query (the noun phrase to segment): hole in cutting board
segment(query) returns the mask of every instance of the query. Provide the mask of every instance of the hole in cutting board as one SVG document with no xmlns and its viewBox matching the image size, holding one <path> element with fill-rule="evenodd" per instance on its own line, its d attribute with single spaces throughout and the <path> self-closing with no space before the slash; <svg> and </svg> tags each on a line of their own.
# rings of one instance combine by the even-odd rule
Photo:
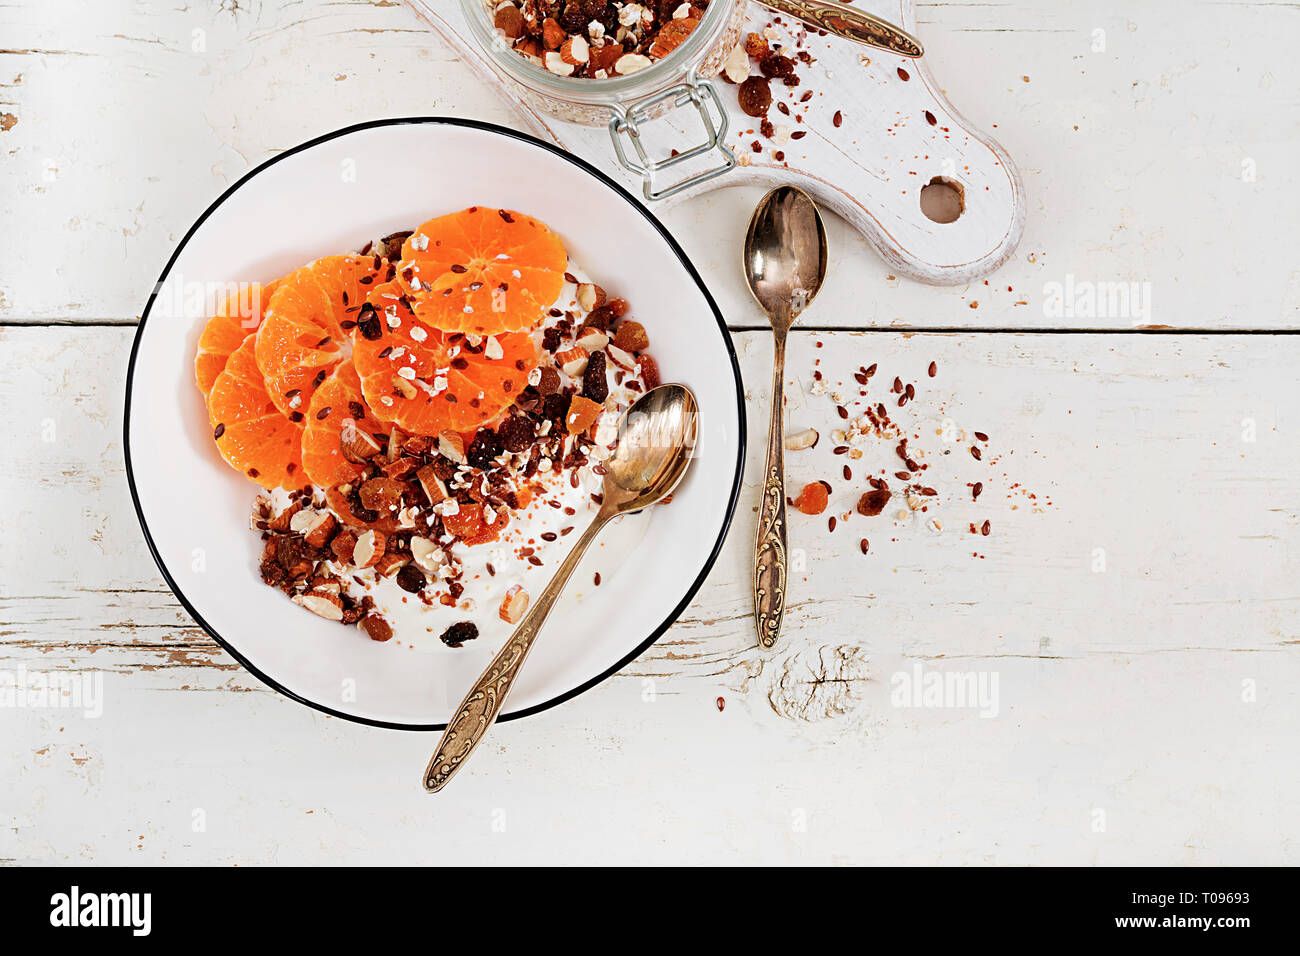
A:
<svg viewBox="0 0 1300 956">
<path fill-rule="evenodd" d="M 944 224 L 956 221 L 964 211 L 964 189 L 959 181 L 936 175 L 920 192 L 920 206 L 923 213 L 928 219 L 937 223 Z"/>
</svg>

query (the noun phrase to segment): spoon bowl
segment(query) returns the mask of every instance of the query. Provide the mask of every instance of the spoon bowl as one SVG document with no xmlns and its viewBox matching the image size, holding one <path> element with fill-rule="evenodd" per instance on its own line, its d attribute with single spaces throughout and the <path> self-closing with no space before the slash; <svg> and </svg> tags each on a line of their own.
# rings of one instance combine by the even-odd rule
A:
<svg viewBox="0 0 1300 956">
<path fill-rule="evenodd" d="M 679 484 L 691 463 L 697 425 L 697 404 L 694 394 L 683 385 L 665 384 L 648 391 L 637 400 L 620 421 L 617 444 L 605 462 L 601 508 L 512 634 L 454 713 L 424 774 L 423 784 L 428 793 L 441 790 L 480 743 L 495 720 L 527 656 L 567 582 L 598 533 L 614 518 L 649 507 L 668 497 Z"/>
<path fill-rule="evenodd" d="M 638 511 L 657 502 L 672 492 L 686 472 L 695 443 L 698 411 L 694 394 L 682 385 L 668 384 L 656 387 L 643 395 L 626 414 L 620 424 L 618 441 L 610 458 L 605 462 L 604 495 L 620 513 Z"/>
<path fill-rule="evenodd" d="M 827 271 L 828 257 L 825 227 L 815 203 L 804 191 L 792 186 L 783 186 L 765 195 L 752 217 L 744 246 L 744 262 L 747 282 L 754 297 L 772 321 L 774 329 L 780 321 L 787 328 L 811 303 L 821 289 Z"/>
</svg>

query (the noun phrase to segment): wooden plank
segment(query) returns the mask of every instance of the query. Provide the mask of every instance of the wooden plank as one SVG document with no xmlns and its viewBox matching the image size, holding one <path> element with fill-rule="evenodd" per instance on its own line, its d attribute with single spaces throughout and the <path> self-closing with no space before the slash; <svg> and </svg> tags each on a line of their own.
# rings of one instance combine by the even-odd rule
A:
<svg viewBox="0 0 1300 956">
<path fill-rule="evenodd" d="M 797 628 L 866 635 L 871 644 L 917 654 L 957 653 L 947 642 L 955 629 L 974 632 L 964 654 L 1073 656 L 1193 648 L 1279 652 L 1296 638 L 1299 560 L 1286 545 L 1300 506 L 1292 481 L 1300 451 L 1285 436 L 1286 416 L 1300 390 L 1292 375 L 1300 340 L 1278 336 L 913 335 L 797 332 L 791 346 L 787 416 L 792 430 L 807 426 L 822 432 L 817 448 L 788 455 L 789 494 L 812 480 L 832 485 L 831 508 L 817 519 L 793 513 L 794 588 L 790 621 Z M 6 541 L 42 543 L 3 551 L 6 653 L 16 659 L 53 661 L 119 668 L 222 665 L 221 654 L 198 655 L 206 641 L 171 600 L 143 545 L 126 488 L 121 458 L 120 392 L 131 329 L 7 328 L 0 336 L 5 369 L 0 402 L 32 411 L 0 426 L 13 465 L 0 480 L 9 502 L 0 531 Z M 757 489 L 748 485 L 729 545 L 710 581 L 672 636 L 632 670 L 645 676 L 680 668 L 718 674 L 746 664 L 749 628 L 746 567 Z M 868 401 L 884 400 L 910 440 L 909 453 L 927 467 L 917 478 L 939 492 L 913 513 L 898 494 L 876 519 L 852 513 L 869 474 L 883 476 L 898 492 L 896 438 L 871 438 L 843 456 L 833 453 L 840 420 L 831 392 L 855 398 L 854 370 L 875 363 Z M 735 336 L 746 382 L 764 382 L 770 339 L 759 332 Z M 767 390 L 750 386 L 750 476 L 757 474 Z M 891 372 L 916 385 L 918 397 L 905 409 L 896 408 Z M 1135 628 L 1084 626 L 1093 616 Z M 814 366 L 829 394 L 812 394 Z M 993 534 L 970 534 L 968 527 L 987 520 Z M 970 500 L 974 480 L 985 486 L 979 501 Z M 739 656 L 715 657 L 722 647 L 739 649 Z M 38 628 L 29 634 L 13 632 L 24 621 Z M 986 451 L 981 462 L 970 457 L 972 444 Z"/>
<path fill-rule="evenodd" d="M 618 678 L 546 715 L 496 729 L 493 744 L 431 813 L 416 783 L 432 740 L 328 719 L 265 690 L 196 629 L 163 586 L 137 530 L 120 463 L 121 392 L 131 329 L 0 329 L 0 403 L 26 411 L 0 424 L 9 464 L 1 478 L 0 673 L 68 674 L 102 681 L 102 717 L 67 710 L 1 709 L 4 764 L 25 783 L 0 795 L 0 856 L 12 861 L 187 862 L 680 861 L 1034 863 L 1283 863 L 1296 859 L 1294 829 L 1251 822 L 1285 820 L 1300 790 L 1291 750 L 1300 707 L 1300 580 L 1294 548 L 1300 446 L 1289 433 L 1300 340 L 1267 336 L 1118 336 L 796 333 L 790 348 L 789 422 L 823 431 L 817 448 L 789 454 L 790 483 L 829 480 L 836 514 L 852 509 L 867 470 L 899 468 L 893 440 L 863 443 L 860 460 L 832 454 L 831 432 L 842 424 L 830 396 L 809 394 L 814 361 L 829 384 L 875 362 L 870 395 L 884 399 L 896 373 L 917 386 L 917 400 L 893 414 L 907 425 L 939 496 L 924 520 L 853 516 L 831 533 L 824 517 L 793 516 L 791 542 L 800 565 L 783 645 L 769 655 L 754 648 L 747 579 L 756 487 L 746 487 L 732 536 L 709 581 L 678 624 Z M 919 672 L 997 683 L 993 717 L 970 707 L 916 707 L 894 696 Z M 767 382 L 768 336 L 736 336 L 746 382 Z M 766 389 L 750 387 L 750 474 L 756 473 Z M 976 429 L 989 433 L 988 456 L 976 463 L 966 450 Z M 965 526 L 987 517 L 993 533 L 970 536 Z M 979 477 L 987 490 L 973 503 L 965 483 Z M 74 812 L 88 793 L 103 812 Z M 606 800 L 614 780 L 621 796 L 616 810 Z"/>
<path fill-rule="evenodd" d="M 1283 4 L 1226 5 L 1161 3 L 1139 11 L 1117 1 L 1083 6 L 1037 0 L 1014 5 L 921 4 L 917 16 L 936 76 L 962 114 L 997 137 L 1021 167 L 1029 199 L 1027 231 L 1016 256 L 988 283 L 940 291 L 895 277 L 841 221 L 831 223 L 834 263 L 829 284 L 806 321 L 828 327 L 1126 328 L 1141 325 L 1205 328 L 1293 328 L 1300 324 L 1300 278 L 1286 242 L 1268 240 L 1279 224 L 1300 219 L 1300 194 L 1282 187 L 1300 136 L 1300 64 L 1289 53 L 1290 10 Z M 0 262 L 0 322 L 128 321 L 136 317 L 171 248 L 206 205 L 251 166 L 298 142 L 337 127 L 381 116 L 444 113 L 510 123 L 513 117 L 486 85 L 433 40 L 413 10 L 389 0 L 346 0 L 305 6 L 285 0 L 202 10 L 138 4 L 125 9 L 55 1 L 1 9 L 0 134 L 13 174 L 0 179 L 0 215 L 27 225 L 23 245 Z M 699 198 L 665 217 L 711 282 L 731 322 L 742 328 L 762 323 L 738 272 L 736 246 L 761 189 L 742 187 Z M 1068 285 L 1074 307 L 1065 315 L 1050 304 Z M 1138 297 L 1121 303 L 1117 284 L 1137 283 Z M 102 198 L 92 212 L 84 205 L 87 194 Z M 1240 61 L 1241 70 L 1210 68 Z"/>
</svg>

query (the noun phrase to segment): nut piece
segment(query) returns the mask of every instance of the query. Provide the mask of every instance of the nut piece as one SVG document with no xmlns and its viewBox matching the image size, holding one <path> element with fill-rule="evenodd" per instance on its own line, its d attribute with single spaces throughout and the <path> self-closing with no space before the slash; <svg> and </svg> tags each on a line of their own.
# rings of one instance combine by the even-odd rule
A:
<svg viewBox="0 0 1300 956">
<path fill-rule="evenodd" d="M 566 39 L 560 48 L 560 55 L 565 63 L 576 66 L 587 63 L 589 59 L 589 45 L 583 36 L 575 35 Z"/>
<path fill-rule="evenodd" d="M 574 65 L 565 61 L 562 55 L 556 51 L 549 51 L 545 54 L 544 61 L 545 68 L 549 71 L 557 75 L 566 76 L 572 75 L 575 69 Z"/>
<path fill-rule="evenodd" d="M 341 597 L 337 594 L 322 590 L 313 590 L 293 597 L 294 602 L 323 618 L 334 621 L 341 621 L 343 617 L 343 609 Z"/>
<path fill-rule="evenodd" d="M 614 344 L 609 344 L 605 350 L 608 358 L 624 370 L 631 371 L 635 369 L 637 362 L 636 358 L 623 350 Z"/>
<path fill-rule="evenodd" d="M 428 538 L 420 536 L 412 536 L 410 543 L 412 558 L 418 567 L 430 574 L 434 574 L 445 561 L 446 554 L 435 542 Z"/>
<path fill-rule="evenodd" d="M 561 47 L 567 37 L 567 33 L 553 17 L 547 17 L 543 24 L 543 46 L 550 51 L 556 51 Z"/>
<path fill-rule="evenodd" d="M 366 568 L 373 567 L 385 553 L 387 545 L 387 537 L 382 531 L 368 530 L 359 535 L 353 550 L 353 564 L 359 568 Z"/>
<path fill-rule="evenodd" d="M 388 552 L 374 566 L 375 573 L 382 578 L 388 578 L 394 575 L 409 563 L 410 559 L 406 556 L 395 552 Z"/>
<path fill-rule="evenodd" d="M 609 343 L 609 335 L 595 328 L 587 327 L 576 340 L 576 345 L 584 349 L 589 353 L 594 353 L 603 349 Z"/>
<path fill-rule="evenodd" d="M 288 525 L 288 530 L 293 532 L 302 533 L 310 526 L 318 515 L 314 510 L 302 509 L 292 513 Z"/>
<path fill-rule="evenodd" d="M 495 12 L 494 25 L 499 30 L 509 39 L 517 39 L 523 35 L 524 29 L 524 18 L 520 10 L 511 3 L 502 3 Z"/>
<path fill-rule="evenodd" d="M 506 622 L 513 624 L 518 623 L 528 608 L 530 601 L 530 596 L 519 584 L 510 587 L 499 608 L 499 617 Z"/>
<path fill-rule="evenodd" d="M 750 63 L 748 54 L 743 45 L 737 45 L 728 55 L 723 64 L 722 72 L 726 80 L 739 84 L 750 76 Z"/>
<path fill-rule="evenodd" d="M 363 463 L 380 452 L 381 446 L 372 434 L 357 426 L 353 419 L 345 419 L 340 434 L 341 448 L 345 458 L 355 463 Z"/>
<path fill-rule="evenodd" d="M 450 496 L 445 483 L 438 476 L 431 465 L 426 465 L 421 467 L 417 473 L 417 479 L 430 503 L 436 505 Z"/>
<path fill-rule="evenodd" d="M 555 358 L 556 363 L 569 377 L 576 377 L 583 374 L 587 365 L 589 353 L 586 349 L 580 346 L 575 347 L 556 353 Z"/>
<path fill-rule="evenodd" d="M 330 512 L 310 512 L 311 518 L 306 527 L 301 530 L 306 543 L 316 548 L 323 548 L 329 543 L 337 528 L 338 522 Z"/>
<path fill-rule="evenodd" d="M 784 447 L 788 450 L 800 450 L 814 448 L 819 440 L 819 432 L 812 428 L 807 428 L 787 434 L 784 439 Z"/>
<path fill-rule="evenodd" d="M 576 300 L 580 308 L 585 312 L 589 312 L 599 305 L 601 297 L 595 284 L 589 283 L 583 283 L 578 286 L 576 296 Z"/>
<path fill-rule="evenodd" d="M 414 384 L 398 374 L 392 377 L 392 384 L 394 392 L 409 400 L 415 398 L 418 393 Z"/>
<path fill-rule="evenodd" d="M 448 430 L 439 434 L 437 441 L 437 448 L 440 454 L 452 461 L 459 464 L 464 464 L 466 460 L 463 438 L 458 433 Z"/>
<path fill-rule="evenodd" d="M 279 533 L 285 533 L 291 530 L 292 521 L 303 508 L 301 501 L 297 501 L 292 503 L 278 515 L 268 521 L 268 528 Z"/>
<path fill-rule="evenodd" d="M 621 75 L 630 75 L 646 69 L 652 65 L 650 58 L 640 54 L 628 53 L 620 57 L 614 64 L 615 71 Z"/>
</svg>

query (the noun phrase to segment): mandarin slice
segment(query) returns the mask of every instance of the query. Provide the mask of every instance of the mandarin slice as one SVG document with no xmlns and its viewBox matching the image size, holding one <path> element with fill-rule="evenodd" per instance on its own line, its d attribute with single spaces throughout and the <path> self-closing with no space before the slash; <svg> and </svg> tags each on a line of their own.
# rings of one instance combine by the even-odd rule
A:
<svg viewBox="0 0 1300 956">
<path fill-rule="evenodd" d="M 471 207 L 466 210 L 430 220 L 419 227 L 404 243 L 398 273 L 413 301 L 416 313 L 427 325 L 449 332 L 461 331 L 479 335 L 526 330 L 537 326 L 564 289 L 567 254 L 559 237 L 543 223 L 522 213 L 485 207 Z"/>
<path fill-rule="evenodd" d="M 302 439 L 302 466 L 312 483 L 323 488 L 354 482 L 360 478 L 364 470 L 357 460 L 372 457 L 379 452 L 380 444 L 373 433 L 387 433 L 388 427 L 378 420 L 365 402 L 359 377 L 352 361 L 344 361 L 337 366 L 313 394 L 307 410 Z"/>
<path fill-rule="evenodd" d="M 291 417 L 305 413 L 313 393 L 343 356 L 342 347 L 348 336 L 344 323 L 350 328 L 379 270 L 388 268 L 380 258 L 353 254 L 323 257 L 285 276 L 269 300 L 266 313 L 256 336 L 256 360 L 266 382 L 266 388 L 278 410 Z"/>
<path fill-rule="evenodd" d="M 301 464 L 301 441 L 303 429 L 278 410 L 268 395 L 254 357 L 255 339 L 250 335 L 233 353 L 214 382 L 208 398 L 208 413 L 219 452 L 230 465 L 265 488 L 299 489 L 307 483 Z"/>
<path fill-rule="evenodd" d="M 257 283 L 250 283 L 228 297 L 208 320 L 200 337 L 195 362 L 196 383 L 205 396 L 209 394 L 217 377 L 224 368 L 230 356 L 248 337 L 256 332 L 264 316 L 270 297 L 278 284 L 278 280 L 263 286 Z"/>
<path fill-rule="evenodd" d="M 512 404 L 526 385 L 528 373 L 537 365 L 537 353 L 529 332 L 503 333 L 483 338 L 475 345 L 462 333 L 447 333 L 432 327 L 412 313 L 398 280 L 379 286 L 371 293 L 353 336 L 353 358 L 366 402 L 377 416 L 415 435 L 436 436 L 447 430 L 468 433 L 491 421 Z"/>
</svg>

